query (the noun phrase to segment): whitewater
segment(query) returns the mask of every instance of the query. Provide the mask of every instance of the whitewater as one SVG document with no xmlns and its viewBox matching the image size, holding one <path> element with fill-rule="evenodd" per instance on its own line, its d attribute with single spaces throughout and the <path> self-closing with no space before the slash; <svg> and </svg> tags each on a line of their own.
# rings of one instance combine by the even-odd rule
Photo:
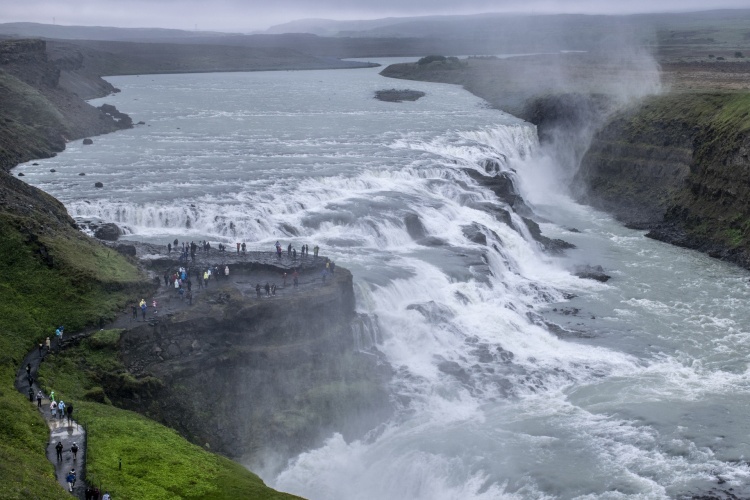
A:
<svg viewBox="0 0 750 500">
<path fill-rule="evenodd" d="M 315 500 L 454 499 L 631 499 L 688 498 L 714 491 L 750 497 L 748 414 L 750 403 L 748 276 L 745 271 L 692 252 L 656 242 L 569 198 L 561 180 L 570 177 L 538 143 L 535 126 L 491 107 L 457 86 L 416 82 L 395 82 L 379 76 L 376 69 L 355 70 L 128 76 L 108 79 L 123 92 L 91 103 L 111 103 L 145 125 L 94 139 L 93 146 L 72 143 L 57 157 L 17 166 L 26 181 L 60 198 L 75 219 L 113 221 L 125 230 L 127 239 L 165 244 L 172 239 L 247 244 L 251 250 L 272 250 L 274 242 L 315 245 L 354 275 L 357 311 L 371 319 L 372 328 L 360 332 L 359 347 L 381 352 L 395 373 L 389 390 L 396 411 L 390 420 L 352 443 L 334 433 L 320 446 L 281 464 L 248 463 L 273 487 Z M 562 255 L 549 253 L 533 239 L 522 217 L 466 172 L 471 170 L 486 175 L 487 161 L 510 176 L 546 236 L 576 244 Z M 427 95 L 416 102 L 388 103 L 373 99 L 375 91 L 395 87 L 424 91 Z M 576 265 L 601 265 L 613 278 L 606 283 L 579 279 L 571 273 Z"/>
</svg>

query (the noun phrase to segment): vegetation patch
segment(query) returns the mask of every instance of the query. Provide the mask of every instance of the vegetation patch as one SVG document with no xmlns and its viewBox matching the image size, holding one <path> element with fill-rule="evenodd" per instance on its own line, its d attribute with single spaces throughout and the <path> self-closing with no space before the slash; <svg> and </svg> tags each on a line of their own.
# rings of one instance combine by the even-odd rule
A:
<svg viewBox="0 0 750 500">
<path fill-rule="evenodd" d="M 88 434 L 88 449 L 87 470 L 89 481 L 106 489 L 116 498 L 145 498 L 159 500 L 188 498 L 195 499 L 233 499 L 238 498 L 278 500 L 290 500 L 298 497 L 278 492 L 266 486 L 261 479 L 234 462 L 189 443 L 174 431 L 136 413 L 96 403 L 76 403 L 79 421 L 85 426 Z"/>
</svg>

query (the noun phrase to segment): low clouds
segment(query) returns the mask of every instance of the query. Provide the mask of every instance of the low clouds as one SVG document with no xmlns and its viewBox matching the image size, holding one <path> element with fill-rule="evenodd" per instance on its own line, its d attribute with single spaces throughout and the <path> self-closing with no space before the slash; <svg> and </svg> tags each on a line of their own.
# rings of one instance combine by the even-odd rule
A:
<svg viewBox="0 0 750 500">
<path fill-rule="evenodd" d="M 747 0 L 632 0 L 628 2 L 606 2 L 598 0 L 408 0 L 284 0 L 269 2 L 254 0 L 216 0 L 209 2 L 197 0 L 25 0 L 21 2 L 6 2 L 0 14 L 0 22 L 24 22 L 55 23 L 65 25 L 87 25 L 133 27 L 154 27 L 245 32 L 265 29 L 272 25 L 305 18 L 322 18 L 343 20 L 426 15 L 472 14 L 485 12 L 546 13 L 575 13 L 616 14 L 717 9 L 722 8 L 747 8 Z"/>
</svg>

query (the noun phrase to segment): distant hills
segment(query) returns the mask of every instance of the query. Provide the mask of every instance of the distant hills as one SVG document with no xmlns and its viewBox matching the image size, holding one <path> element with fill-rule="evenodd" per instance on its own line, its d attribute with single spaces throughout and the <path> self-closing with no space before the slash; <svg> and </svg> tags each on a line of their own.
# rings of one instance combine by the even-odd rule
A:
<svg viewBox="0 0 750 500">
<path fill-rule="evenodd" d="M 516 53 L 556 52 L 560 50 L 614 52 L 638 46 L 657 52 L 660 58 L 706 58 L 710 54 L 727 58 L 737 51 L 750 50 L 750 9 L 738 9 L 680 13 L 641 14 L 622 16 L 570 14 L 552 15 L 517 15 L 492 13 L 475 15 L 413 17 L 350 21 L 319 19 L 299 20 L 271 27 L 264 33 L 245 34 L 151 28 L 121 28 L 49 25 L 32 23 L 0 23 L 0 37 L 44 38 L 58 40 L 104 42 L 129 42 L 226 46 L 257 49 L 288 50 L 316 57 L 359 58 L 440 55 L 486 55 Z"/>
<path fill-rule="evenodd" d="M 14 23 L 0 23 L 0 34 L 17 38 L 42 38 L 68 40 L 126 41 L 157 41 L 168 42 L 175 39 L 212 37 L 218 37 L 236 35 L 236 33 L 228 33 L 204 31 L 192 31 L 173 29 L 151 28 L 125 28 L 94 26 L 69 26 L 22 22 Z"/>
</svg>

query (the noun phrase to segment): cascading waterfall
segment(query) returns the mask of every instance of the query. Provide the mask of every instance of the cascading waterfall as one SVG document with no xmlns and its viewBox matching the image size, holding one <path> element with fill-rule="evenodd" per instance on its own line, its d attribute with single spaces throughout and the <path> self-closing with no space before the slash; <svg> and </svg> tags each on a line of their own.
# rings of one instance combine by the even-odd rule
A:
<svg viewBox="0 0 750 500">
<path fill-rule="evenodd" d="M 115 82 L 124 92 L 107 100 L 151 126 L 101 137 L 92 148 L 71 144 L 64 154 L 42 161 L 43 167 L 21 166 L 27 180 L 62 200 L 72 215 L 118 223 L 137 239 L 163 243 L 173 240 L 247 241 L 251 250 L 271 250 L 273 242 L 320 244 L 322 254 L 353 271 L 358 317 L 352 329 L 357 348 L 388 360 L 394 373 L 390 390 L 396 411 L 392 419 L 353 443 L 333 434 L 322 447 L 299 455 L 281 469 L 259 471 L 270 485 L 315 500 L 559 498 L 668 498 L 711 489 L 719 476 L 738 491 L 750 476 L 738 437 L 750 433 L 743 425 L 750 382 L 745 358 L 750 348 L 743 305 L 750 297 L 745 280 L 734 271 L 647 240 L 598 213 L 572 203 L 562 191 L 558 165 L 539 148 L 534 127 L 486 106 L 457 86 L 409 82 L 427 95 L 415 103 L 381 103 L 371 97 L 384 83 L 373 69 L 354 72 L 309 72 L 156 76 L 149 80 L 120 76 Z M 515 204 L 555 222 L 540 222 L 545 235 L 569 239 L 580 247 L 564 256 L 547 255 L 532 236 L 523 217 L 478 180 L 497 173 L 512 181 L 524 203 Z M 595 259 L 616 277 L 608 284 L 576 279 L 566 268 Z M 714 434 L 701 431 L 716 421 L 722 425 Z M 551 333 L 548 325 L 555 321 L 564 327 Z M 104 189 L 92 187 L 101 178 Z"/>
</svg>

